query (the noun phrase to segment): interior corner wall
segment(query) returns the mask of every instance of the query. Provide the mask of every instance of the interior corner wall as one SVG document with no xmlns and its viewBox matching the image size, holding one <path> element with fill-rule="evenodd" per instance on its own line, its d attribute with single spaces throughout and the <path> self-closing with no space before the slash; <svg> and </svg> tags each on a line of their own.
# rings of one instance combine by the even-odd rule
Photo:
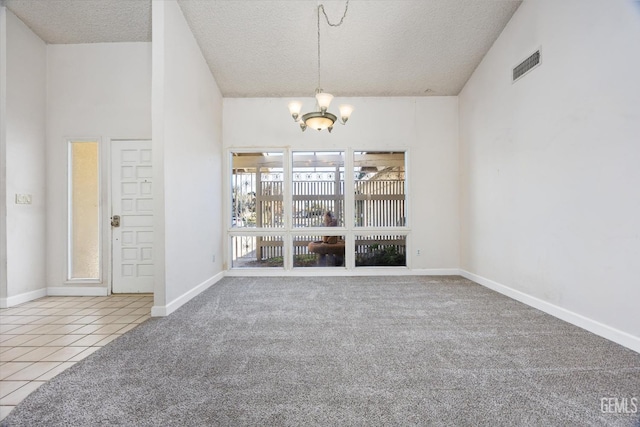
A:
<svg viewBox="0 0 640 427">
<path fill-rule="evenodd" d="M 47 144 L 46 148 L 47 216 L 47 287 L 56 289 L 57 293 L 64 293 L 78 287 L 95 287 L 106 293 L 109 288 L 107 258 L 104 240 L 102 246 L 102 282 L 98 284 L 66 282 L 67 225 L 67 185 L 68 155 L 67 140 L 72 139 L 96 139 L 100 140 L 102 209 L 103 227 L 108 227 L 108 173 L 109 140 L 114 139 L 151 139 L 151 43 L 145 42 L 127 43 L 107 43 L 47 45 Z"/>
<path fill-rule="evenodd" d="M 461 247 L 461 268 L 474 278 L 533 303 L 567 320 L 640 351 L 640 324 L 638 317 L 640 262 L 640 138 L 640 85 L 637 80 L 640 61 L 640 8 L 632 1 L 525 0 L 460 93 Z M 512 68 L 541 47 L 541 65 L 512 85 L 510 76 Z"/>
<path fill-rule="evenodd" d="M 163 268 L 164 290 L 156 293 L 165 299 L 155 297 L 153 315 L 165 315 L 173 311 L 222 277 L 221 165 L 222 139 L 222 96 L 177 2 L 171 1 L 153 1 L 154 76 L 153 129 L 154 151 L 159 143 L 163 146 L 157 150 L 162 155 L 155 173 L 161 174 L 164 185 L 161 206 L 155 205 L 162 213 L 164 224 L 155 224 L 163 229 Z"/>
<path fill-rule="evenodd" d="M 305 151 L 320 150 L 344 150 L 385 151 L 406 149 L 408 153 L 408 222 L 410 229 L 408 263 L 414 273 L 433 273 L 437 271 L 457 271 L 459 263 L 458 150 L 458 97 L 372 97 L 335 99 L 333 103 L 348 103 L 356 106 L 353 115 L 345 126 L 336 126 L 332 133 L 307 130 L 303 133 L 287 111 L 288 98 L 224 98 L 223 138 L 225 150 L 279 147 Z M 302 99 L 305 109 L 314 107 L 315 98 Z"/>
<path fill-rule="evenodd" d="M 6 62 L 7 58 L 6 49 L 7 30 L 6 25 L 7 8 L 0 4 L 0 308 L 7 307 L 7 256 L 6 225 L 7 198 L 6 185 Z"/>
<path fill-rule="evenodd" d="M 46 60 L 46 44 L 11 12 L 5 9 L 4 14 L 5 26 L 3 40 L 5 50 L 4 113 L 4 139 L 2 153 L 4 198 L 6 219 L 1 232 L 6 234 L 5 251 L 6 261 L 6 287 L 1 304 L 7 307 L 46 295 L 45 266 L 45 223 L 46 219 L 45 162 L 45 148 Z M 18 203 L 18 194 L 23 202 Z"/>
</svg>

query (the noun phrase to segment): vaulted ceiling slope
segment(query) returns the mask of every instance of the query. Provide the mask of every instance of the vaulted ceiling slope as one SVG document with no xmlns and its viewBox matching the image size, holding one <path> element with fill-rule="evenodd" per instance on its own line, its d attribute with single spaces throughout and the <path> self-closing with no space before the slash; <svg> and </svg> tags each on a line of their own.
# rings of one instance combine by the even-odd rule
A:
<svg viewBox="0 0 640 427">
<path fill-rule="evenodd" d="M 338 27 L 329 27 L 321 15 L 321 83 L 323 90 L 344 96 L 410 96 L 457 95 L 520 4 L 520 0 L 351 0 L 344 23 Z M 347 2 L 339 0 L 178 0 L 187 21 L 222 92 L 225 97 L 275 97 L 312 96 L 318 84 L 317 55 L 317 5 L 323 2 L 331 23 L 339 22 Z M 6 6 L 46 42 L 54 44 L 144 41 L 151 41 L 151 0 L 6 0 Z"/>
</svg>

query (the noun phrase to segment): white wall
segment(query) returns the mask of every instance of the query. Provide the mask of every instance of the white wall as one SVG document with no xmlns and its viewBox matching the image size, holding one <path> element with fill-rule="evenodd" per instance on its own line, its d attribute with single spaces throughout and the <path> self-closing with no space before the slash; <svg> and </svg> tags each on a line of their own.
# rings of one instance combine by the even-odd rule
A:
<svg viewBox="0 0 640 427">
<path fill-rule="evenodd" d="M 409 214 L 408 219 L 411 229 L 411 252 L 409 262 L 413 269 L 456 269 L 459 264 L 458 147 L 458 97 L 339 98 L 337 93 L 330 111 L 336 110 L 339 103 L 351 103 L 356 109 L 346 126 L 336 125 L 332 133 L 315 131 L 310 129 L 303 133 L 290 117 L 287 106 L 289 99 L 273 98 L 228 98 L 224 100 L 223 140 L 225 149 L 257 147 L 287 147 L 300 150 L 343 149 L 350 148 L 357 150 L 388 150 L 407 149 L 409 154 L 408 167 Z M 303 111 L 310 111 L 314 106 L 314 98 L 303 99 Z M 421 256 L 415 256 L 417 248 L 421 250 Z"/>
<path fill-rule="evenodd" d="M 46 44 L 11 12 L 6 9 L 6 33 L 2 35 L 6 45 L 6 97 L 4 101 L 6 109 L 3 152 L 1 157 L 6 181 L 2 182 L 5 191 L 6 213 L 6 226 L 0 232 L 6 235 L 6 282 L 0 285 L 5 288 L 0 297 L 0 306 L 14 305 L 46 294 L 45 269 L 45 127 L 46 74 Z M 16 204 L 16 193 L 31 196 L 31 204 Z"/>
<path fill-rule="evenodd" d="M 221 158 L 222 96 L 176 1 L 153 1 L 153 134 L 156 169 L 163 187 L 157 185 L 155 195 L 156 229 L 160 229 L 159 237 L 164 234 L 164 264 L 160 263 L 156 266 L 156 289 L 153 315 L 168 314 L 221 277 L 222 243 L 221 201 Z"/>
<path fill-rule="evenodd" d="M 640 107 L 640 8 L 629 1 L 527 0 L 521 6 L 460 94 L 461 230 L 461 267 L 473 277 L 587 328 L 640 351 L 640 322 L 638 318 L 640 263 Z M 513 85 L 510 81 L 510 69 L 538 48 L 542 47 L 542 65 Z"/>
<path fill-rule="evenodd" d="M 7 250 L 6 227 L 7 198 L 6 185 L 6 91 L 7 87 L 6 83 L 7 42 L 7 9 L 0 5 L 0 307 L 7 307 Z"/>
<path fill-rule="evenodd" d="M 67 140 L 77 138 L 98 138 L 101 143 L 103 177 L 107 177 L 106 170 L 110 139 L 151 139 L 151 43 L 101 43 L 73 45 L 47 45 L 47 207 L 47 286 L 73 288 L 79 286 L 66 284 L 67 188 Z M 94 286 L 106 289 L 108 285 L 106 257 L 108 238 L 107 183 L 105 178 L 101 184 L 103 212 L 103 283 Z"/>
</svg>

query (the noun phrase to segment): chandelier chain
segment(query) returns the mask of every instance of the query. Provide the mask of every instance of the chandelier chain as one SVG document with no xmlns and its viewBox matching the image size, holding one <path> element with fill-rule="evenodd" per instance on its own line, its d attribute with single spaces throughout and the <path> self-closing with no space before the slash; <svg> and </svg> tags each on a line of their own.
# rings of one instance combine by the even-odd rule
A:
<svg viewBox="0 0 640 427">
<path fill-rule="evenodd" d="M 350 0 L 346 0 L 345 9 L 343 15 L 338 23 L 331 23 L 325 9 L 323 4 L 320 4 L 317 9 L 317 35 L 318 47 L 317 51 L 318 55 L 318 91 L 321 91 L 321 75 L 320 71 L 321 67 L 320 44 L 320 11 L 322 11 L 328 25 L 333 27 L 337 27 L 341 25 L 346 17 Z"/>
</svg>

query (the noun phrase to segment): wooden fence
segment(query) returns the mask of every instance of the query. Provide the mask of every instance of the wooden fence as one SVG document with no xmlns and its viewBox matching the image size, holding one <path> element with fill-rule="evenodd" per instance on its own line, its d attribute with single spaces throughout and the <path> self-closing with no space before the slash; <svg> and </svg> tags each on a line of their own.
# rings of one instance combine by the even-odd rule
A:
<svg viewBox="0 0 640 427">
<path fill-rule="evenodd" d="M 273 174 L 258 168 L 252 171 L 234 170 L 233 207 L 234 226 L 264 228 L 284 228 L 283 173 Z M 292 224 L 294 228 L 315 227 L 323 226 L 323 216 L 326 211 L 333 212 L 338 222 L 338 226 L 344 226 L 344 174 L 337 166 L 334 172 L 313 175 L 309 173 L 294 173 L 292 185 Z M 405 191 L 404 172 L 393 179 L 383 175 L 377 177 L 363 176 L 355 181 L 354 207 L 355 225 L 362 227 L 396 227 L 405 225 Z M 260 261 L 283 256 L 283 240 L 281 236 L 234 236 L 233 259 L 250 258 Z M 400 253 L 405 254 L 405 236 L 379 235 L 356 239 L 355 250 L 356 256 L 370 254 L 375 250 L 393 247 Z M 321 240 L 323 236 L 294 236 L 293 255 L 304 255 L 309 253 L 307 247 L 309 242 Z"/>
</svg>

